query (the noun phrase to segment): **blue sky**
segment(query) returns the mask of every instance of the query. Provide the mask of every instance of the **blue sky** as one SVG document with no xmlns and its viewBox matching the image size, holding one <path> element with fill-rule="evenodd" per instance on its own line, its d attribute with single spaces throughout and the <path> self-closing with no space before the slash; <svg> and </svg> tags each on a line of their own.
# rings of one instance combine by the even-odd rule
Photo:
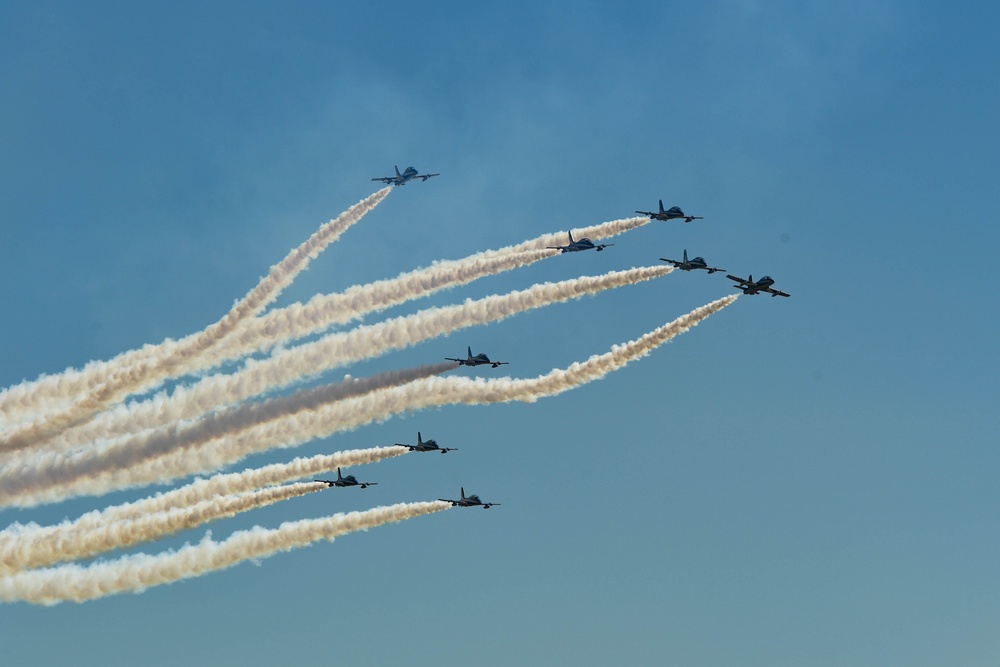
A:
<svg viewBox="0 0 1000 667">
<path fill-rule="evenodd" d="M 533 404 L 443 408 L 412 414 L 300 447 L 301 455 L 414 440 L 417 430 L 461 451 L 447 457 L 412 454 L 351 471 L 380 486 L 317 493 L 211 526 L 216 539 L 242 528 L 391 503 L 454 496 L 460 486 L 504 505 L 488 512 L 454 510 L 372 530 L 185 582 L 83 604 L 0 606 L 0 643 L 6 664 L 281 664 L 339 656 L 356 664 L 686 664 L 691 665 L 996 664 L 998 597 L 998 312 L 991 274 L 998 245 L 996 35 L 1000 10 L 987 4 L 746 2 L 705 3 L 437 4 L 114 3 L 0 3 L 0 220 L 2 387 L 199 329 L 216 320 L 276 262 L 323 223 L 376 189 L 369 179 L 410 164 L 442 176 L 398 190 L 321 256 L 280 299 L 280 305 L 554 231 L 625 217 L 663 201 L 706 218 L 689 225 L 656 222 L 617 238 L 607 252 L 562 256 L 393 310 L 396 314 L 579 275 L 651 264 L 686 250 L 739 275 L 771 274 L 792 299 L 745 297 L 635 365 L 570 393 Z M 733 290 L 723 276 L 676 272 L 665 278 L 444 337 L 349 369 L 359 375 L 460 355 L 467 345 L 511 362 L 510 375 L 528 378 L 606 350 Z M 28 510 L 3 510 L 2 520 L 51 522 L 136 495 L 114 494 Z M 202 538 L 203 528 L 140 549 L 155 552 Z M 254 465 L 291 458 L 285 450 L 249 460 Z"/>
</svg>

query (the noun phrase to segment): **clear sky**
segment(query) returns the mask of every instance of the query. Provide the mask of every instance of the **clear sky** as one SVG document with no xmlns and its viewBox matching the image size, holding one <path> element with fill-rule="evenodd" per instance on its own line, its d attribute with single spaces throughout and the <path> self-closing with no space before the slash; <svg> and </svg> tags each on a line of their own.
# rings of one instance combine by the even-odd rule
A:
<svg viewBox="0 0 1000 667">
<path fill-rule="evenodd" d="M 454 497 L 459 487 L 504 504 L 489 511 L 453 510 L 378 528 L 176 584 L 81 604 L 0 606 L 0 654 L 4 665 L 290 664 L 315 660 L 383 664 L 983 665 L 1000 663 L 1000 508 L 996 480 L 1000 451 L 997 255 L 999 10 L 991 3 L 891 2 L 802 3 L 735 1 L 692 3 L 165 3 L 0 2 L 0 305 L 0 387 L 199 330 L 214 321 L 315 228 L 378 188 L 370 179 L 410 165 L 442 176 L 397 190 L 316 261 L 279 300 L 281 305 L 555 231 L 592 225 L 665 203 L 705 218 L 690 224 L 656 222 L 617 238 L 607 251 L 560 256 L 390 311 L 399 314 L 574 276 L 652 264 L 687 251 L 740 276 L 770 274 L 792 298 L 745 297 L 639 362 L 578 390 L 536 403 L 432 409 L 248 460 L 255 465 L 323 452 L 415 441 L 417 430 L 461 451 L 445 456 L 413 454 L 350 470 L 379 487 L 326 490 L 210 526 L 216 540 L 243 528 L 399 502 Z M 597 354 L 734 290 L 723 274 L 681 273 L 447 336 L 346 370 L 359 376 L 483 350 L 511 366 L 456 372 L 531 377 Z M 1 513 L 0 522 L 52 522 L 150 492 L 146 490 Z M 204 528 L 135 549 L 153 553 L 202 539 Z"/>
</svg>

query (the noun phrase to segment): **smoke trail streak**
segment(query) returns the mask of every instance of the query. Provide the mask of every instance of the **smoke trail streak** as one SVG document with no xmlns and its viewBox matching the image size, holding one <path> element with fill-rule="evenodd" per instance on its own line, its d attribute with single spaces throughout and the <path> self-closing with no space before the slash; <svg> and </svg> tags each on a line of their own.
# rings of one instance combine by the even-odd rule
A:
<svg viewBox="0 0 1000 667">
<path fill-rule="evenodd" d="M 292 394 L 219 412 L 189 425 L 175 425 L 66 455 L 54 453 L 39 454 L 30 462 L 15 466 L 7 464 L 0 471 L 0 507 L 12 505 L 26 506 L 63 499 L 72 495 L 105 493 L 113 489 L 172 479 L 189 474 L 215 470 L 243 457 L 212 458 L 211 448 L 171 459 L 164 455 L 174 449 L 181 454 L 197 445 L 232 436 L 260 423 L 285 423 L 289 415 L 313 410 L 329 403 L 421 379 L 454 369 L 456 364 L 446 362 L 387 372 L 363 379 L 352 378 L 346 381 L 303 390 Z M 283 446 L 278 442 L 270 442 L 266 447 L 249 449 L 247 453 Z M 123 470 L 144 462 L 149 465 Z"/>
<path fill-rule="evenodd" d="M 295 304 L 269 313 L 256 320 L 246 321 L 235 334 L 211 351 L 211 362 L 216 363 L 237 358 L 324 330 L 334 325 L 346 323 L 370 313 L 375 312 L 485 277 L 528 265 L 554 255 L 555 251 L 543 249 L 484 257 L 482 253 L 460 260 L 438 262 L 429 267 L 405 273 L 395 278 L 351 287 L 341 293 L 318 295 L 305 304 Z"/>
<path fill-rule="evenodd" d="M 169 422 L 195 417 L 217 407 L 222 402 L 238 402 L 263 392 L 286 386 L 306 376 L 405 347 L 464 328 L 501 320 L 528 310 L 663 276 L 674 270 L 668 266 L 654 266 L 611 272 L 598 276 L 586 276 L 553 283 L 543 283 L 524 290 L 467 301 L 463 304 L 423 310 L 417 313 L 358 328 L 350 332 L 333 334 L 291 350 L 284 350 L 265 361 L 250 361 L 242 371 L 228 376 L 218 375 L 203 379 L 193 387 L 177 389 L 173 396 L 120 407 L 99 416 L 86 425 L 67 432 L 51 442 L 45 451 L 64 451 L 76 445 L 157 427 Z"/>
<path fill-rule="evenodd" d="M 0 550 L 0 575 L 14 571 L 41 567 L 64 561 L 76 560 L 158 539 L 170 534 L 193 528 L 208 522 L 326 489 L 327 485 L 315 482 L 303 482 L 210 498 L 186 507 L 181 507 L 108 523 L 101 526 L 82 530 L 63 530 L 46 536 L 33 539 L 19 539 L 8 548 Z"/>
<path fill-rule="evenodd" d="M 320 518 L 288 522 L 270 530 L 259 527 L 235 533 L 225 540 L 216 543 L 207 537 L 197 544 L 156 555 L 140 554 L 84 567 L 72 564 L 49 569 L 26 571 L 0 577 L 0 601 L 24 601 L 29 603 L 51 605 L 63 601 L 81 602 L 123 592 L 140 592 L 150 587 L 173 582 L 227 568 L 247 560 L 266 558 L 278 552 L 305 546 L 320 540 L 332 541 L 337 536 L 448 509 L 449 503 L 435 501 L 419 503 L 406 503 Z"/>
<path fill-rule="evenodd" d="M 130 455 L 130 468 L 114 470 L 101 469 L 107 461 L 91 462 L 83 468 L 84 476 L 67 463 L 47 474 L 42 484 L 28 478 L 16 476 L 0 485 L 0 505 L 12 504 L 25 505 L 87 493 L 105 493 L 109 491 L 214 469 L 250 454 L 276 447 L 293 447 L 313 439 L 352 429 L 402 412 L 449 404 L 485 404 L 514 401 L 533 402 L 543 397 L 556 395 L 600 378 L 649 352 L 735 301 L 739 295 L 731 295 L 701 307 L 631 342 L 613 347 L 611 351 L 531 379 L 502 378 L 489 380 L 454 377 L 444 378 L 432 377 L 350 399 L 322 403 L 321 387 L 313 396 L 310 407 L 221 438 L 209 446 L 174 451 L 146 452 L 146 457 L 159 454 L 159 458 L 141 462 Z"/>
<path fill-rule="evenodd" d="M 212 351 L 217 361 L 236 358 L 264 349 L 268 346 L 316 333 L 336 324 L 340 324 L 446 289 L 469 283 L 480 278 L 525 266 L 558 254 L 547 246 L 565 241 L 567 232 L 547 234 L 515 245 L 481 252 L 459 260 L 439 261 L 428 267 L 401 274 L 395 278 L 351 287 L 341 293 L 318 295 L 305 304 L 296 304 L 271 312 L 257 320 L 244 322 L 239 332 Z M 607 238 L 647 224 L 651 219 L 638 217 L 610 221 L 577 231 L 578 235 L 599 239 Z"/>
<path fill-rule="evenodd" d="M 219 474 L 207 479 L 199 479 L 184 486 L 143 499 L 87 513 L 76 519 L 51 526 L 13 524 L 0 532 L 0 575 L 5 569 L 12 570 L 25 561 L 23 557 L 18 559 L 13 555 L 24 549 L 24 545 L 38 542 L 61 543 L 73 536 L 121 522 L 132 520 L 148 515 L 188 508 L 220 496 L 230 496 L 323 473 L 337 468 L 374 462 L 406 454 L 410 450 L 400 446 L 389 446 L 317 455 L 306 458 L 297 458 L 287 463 L 277 463 L 236 473 Z"/>
<path fill-rule="evenodd" d="M 176 345 L 167 345 L 166 354 L 150 356 L 146 347 L 136 362 L 114 363 L 108 365 L 98 385 L 89 387 L 89 394 L 68 408 L 39 422 L 3 435 L 0 446 L 9 450 L 23 448 L 88 418 L 105 406 L 149 385 L 154 385 L 175 374 L 183 371 L 192 360 L 228 335 L 240 321 L 257 314 L 271 302 L 331 243 L 388 195 L 392 188 L 386 187 L 358 203 L 336 218 L 323 225 L 308 239 L 292 251 L 278 264 L 272 266 L 268 275 L 220 320 Z M 35 389 L 34 396 L 43 393 Z"/>
<path fill-rule="evenodd" d="M 268 339 L 287 340 L 317 332 L 338 323 L 344 323 L 370 312 L 376 312 L 440 290 L 474 281 L 479 278 L 533 263 L 557 253 L 544 248 L 565 242 L 566 231 L 542 236 L 512 246 L 478 253 L 464 259 L 443 261 L 426 268 L 402 274 L 396 278 L 352 287 L 339 294 L 318 295 L 305 304 L 296 304 L 270 313 L 259 320 L 243 320 L 234 332 L 240 341 L 235 347 L 256 345 L 251 351 L 263 350 L 273 344 Z M 13 423 L 51 404 L 57 404 L 97 387 L 108 378 L 109 369 L 133 365 L 152 356 L 168 357 L 196 335 L 177 341 L 169 340 L 125 353 L 109 361 L 91 362 L 80 370 L 73 369 L 0 390 L 0 423 Z M 611 221 L 576 231 L 579 235 L 601 240 L 647 224 L 649 219 L 639 217 Z M 214 355 L 214 364 L 223 359 L 237 358 L 242 354 L 234 350 L 230 353 Z M 227 348 L 230 337 L 226 337 L 220 348 Z M 188 370 L 195 370 L 207 367 L 199 365 Z M 136 388 L 149 390 L 152 385 Z"/>
</svg>

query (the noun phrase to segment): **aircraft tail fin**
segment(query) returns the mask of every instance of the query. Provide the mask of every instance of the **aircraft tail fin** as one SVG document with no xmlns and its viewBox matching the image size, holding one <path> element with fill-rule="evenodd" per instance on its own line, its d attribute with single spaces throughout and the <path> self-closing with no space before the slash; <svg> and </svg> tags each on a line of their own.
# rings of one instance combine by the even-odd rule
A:
<svg viewBox="0 0 1000 667">
<path fill-rule="evenodd" d="M 341 470 L 339 466 L 337 469 L 338 481 L 342 480 Z"/>
<path fill-rule="evenodd" d="M 472 346 L 468 346 L 467 348 L 468 358 L 470 359 L 472 358 L 471 347 Z"/>
<path fill-rule="evenodd" d="M 422 444 L 422 441 L 421 434 L 418 430 L 418 445 Z"/>
<path fill-rule="evenodd" d="M 573 238 L 572 233 L 570 230 L 568 233 L 569 241 L 570 244 L 576 243 L 575 242 Z"/>
<path fill-rule="evenodd" d="M 397 165 L 394 165 L 395 172 L 397 177 L 401 176 L 400 172 Z"/>
<path fill-rule="evenodd" d="M 463 501 L 465 499 L 464 488 L 465 487 L 460 487 L 460 497 Z"/>
<path fill-rule="evenodd" d="M 686 263 L 688 262 L 688 257 L 686 249 L 684 249 L 683 258 L 683 262 Z"/>
<path fill-rule="evenodd" d="M 665 212 L 663 205 L 662 199 L 660 199 L 659 202 L 659 213 L 661 213 L 661 214 Z"/>
</svg>

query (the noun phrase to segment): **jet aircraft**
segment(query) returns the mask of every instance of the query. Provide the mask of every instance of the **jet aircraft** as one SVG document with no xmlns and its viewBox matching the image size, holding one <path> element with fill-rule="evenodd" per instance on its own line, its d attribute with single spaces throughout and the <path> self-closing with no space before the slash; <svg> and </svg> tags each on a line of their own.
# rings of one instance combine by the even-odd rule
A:
<svg viewBox="0 0 1000 667">
<path fill-rule="evenodd" d="M 395 170 L 395 176 L 371 178 L 372 181 L 379 181 L 396 186 L 400 186 L 404 185 L 409 181 L 413 179 L 418 178 L 424 181 L 434 176 L 441 175 L 437 173 L 427 174 L 419 174 L 415 168 L 411 166 L 406 168 L 401 174 L 397 166 L 394 166 Z"/>
<path fill-rule="evenodd" d="M 418 443 L 415 445 L 411 445 L 400 443 L 396 443 L 397 446 L 407 447 L 411 452 L 415 451 L 420 452 L 437 451 L 444 454 L 450 451 L 457 451 L 457 448 L 443 448 L 439 447 L 434 439 L 430 439 L 427 441 L 422 441 L 420 432 L 418 430 Z"/>
<path fill-rule="evenodd" d="M 582 238 L 579 240 L 574 240 L 571 232 L 569 232 L 569 245 L 563 246 L 551 246 L 547 249 L 559 249 L 562 253 L 582 251 L 592 249 L 600 251 L 607 247 L 613 246 L 615 244 L 603 244 L 595 245 L 589 238 Z"/>
<path fill-rule="evenodd" d="M 363 489 L 378 484 L 371 482 L 359 483 L 353 475 L 342 476 L 340 467 L 337 468 L 337 480 L 326 480 L 316 479 L 313 481 L 325 483 L 330 487 L 340 487 L 359 486 Z"/>
<path fill-rule="evenodd" d="M 772 288 L 774 281 L 770 276 L 764 276 L 755 282 L 751 274 L 748 279 L 744 279 L 731 275 L 727 275 L 727 278 L 739 283 L 735 288 L 741 290 L 744 294 L 753 295 L 762 292 L 770 293 L 772 297 L 778 296 L 789 297 L 790 294 Z"/>
<path fill-rule="evenodd" d="M 696 269 L 704 269 L 710 274 L 720 271 L 725 270 L 720 268 L 713 267 L 709 267 L 706 262 L 702 257 L 695 257 L 689 261 L 685 248 L 682 261 L 673 260 L 664 258 L 660 258 L 661 260 L 671 264 L 675 267 L 685 271 L 690 271 Z"/>
<path fill-rule="evenodd" d="M 461 487 L 461 497 L 459 500 L 447 499 L 438 499 L 441 501 L 450 502 L 454 508 L 456 506 L 464 507 L 481 506 L 486 510 L 495 505 L 499 506 L 501 503 L 483 503 L 477 495 L 464 496 L 464 487 Z"/>
<path fill-rule="evenodd" d="M 466 359 L 452 358 L 446 358 L 446 360 L 457 362 L 458 364 L 472 367 L 480 365 L 490 365 L 494 368 L 496 368 L 500 365 L 507 365 L 510 363 L 508 362 L 491 361 L 485 353 L 481 353 L 474 356 L 471 354 L 471 346 L 467 348 L 468 352 L 468 356 Z"/>
<path fill-rule="evenodd" d="M 696 219 L 703 219 L 703 216 L 688 216 L 677 206 L 671 207 L 670 209 L 664 210 L 662 199 L 659 202 L 659 212 L 645 211 L 636 211 L 637 214 L 648 215 L 650 219 L 663 220 L 679 219 L 683 218 L 686 224 Z"/>
</svg>

